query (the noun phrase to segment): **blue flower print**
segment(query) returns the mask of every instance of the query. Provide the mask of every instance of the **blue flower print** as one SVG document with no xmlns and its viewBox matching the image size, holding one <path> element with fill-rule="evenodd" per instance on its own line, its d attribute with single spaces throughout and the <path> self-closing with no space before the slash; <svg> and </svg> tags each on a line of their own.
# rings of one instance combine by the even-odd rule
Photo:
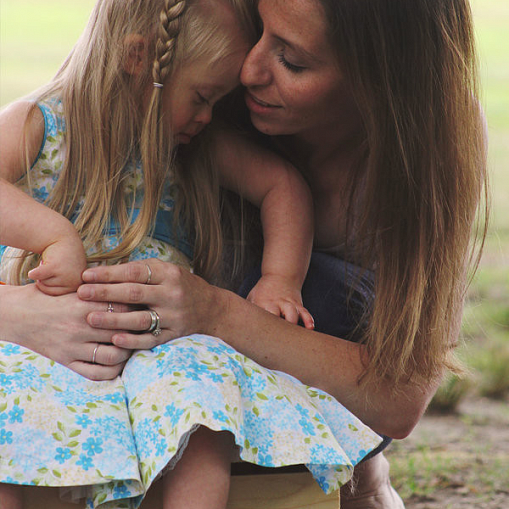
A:
<svg viewBox="0 0 509 509">
<path fill-rule="evenodd" d="M 112 394 L 108 394 L 103 398 L 106 400 L 111 402 L 112 403 L 119 403 L 124 401 L 125 399 L 124 395 L 119 392 L 116 392 Z"/>
<path fill-rule="evenodd" d="M 32 189 L 33 198 L 40 202 L 44 202 L 47 198 L 49 194 L 48 189 L 44 186 L 41 187 Z"/>
<path fill-rule="evenodd" d="M 9 413 L 10 418 L 9 421 L 11 423 L 18 422 L 22 423 L 22 415 L 23 415 L 25 411 L 18 406 L 16 404 L 11 411 Z"/>
<path fill-rule="evenodd" d="M 122 484 L 115 487 L 113 491 L 113 498 L 115 499 L 119 499 L 128 497 L 130 493 L 126 486 Z"/>
<path fill-rule="evenodd" d="M 156 456 L 163 456 L 164 452 L 165 453 L 167 445 L 165 440 L 163 439 L 162 439 L 157 442 L 156 451 Z"/>
<path fill-rule="evenodd" d="M 88 426 L 88 425 L 92 423 L 92 421 L 87 414 L 83 414 L 81 415 L 77 415 L 75 419 L 77 425 L 82 427 L 86 429 Z"/>
<path fill-rule="evenodd" d="M 0 387 L 4 390 L 7 385 L 11 385 L 12 383 L 11 376 L 9 376 L 3 373 L 0 373 Z"/>
<path fill-rule="evenodd" d="M 271 455 L 267 455 L 259 454 L 258 457 L 258 461 L 260 465 L 267 467 L 273 467 L 275 466 Z"/>
<path fill-rule="evenodd" d="M 56 460 L 61 464 L 62 464 L 72 456 L 69 448 L 62 448 L 60 447 L 56 449 L 57 453 L 55 457 Z"/>
<path fill-rule="evenodd" d="M 0 443 L 1 445 L 6 444 L 4 443 L 11 444 L 12 442 L 12 432 L 10 431 L 6 432 L 3 428 L 1 431 L 0 429 Z"/>
<path fill-rule="evenodd" d="M 9 343 L 5 345 L 3 349 L 3 354 L 7 356 L 20 353 L 20 349 L 19 345 L 16 345 Z"/>
<path fill-rule="evenodd" d="M 181 416 L 184 412 L 184 410 L 182 409 L 177 409 L 174 403 L 170 404 L 172 405 L 167 405 L 165 415 L 171 418 L 171 424 L 174 428 L 178 422 Z"/>
<path fill-rule="evenodd" d="M 103 450 L 101 446 L 103 442 L 104 441 L 100 438 L 88 438 L 87 442 L 83 444 L 83 449 L 87 452 L 88 456 L 94 456 L 95 454 L 99 454 L 103 452 Z"/>
<path fill-rule="evenodd" d="M 0 428 L 6 427 L 5 426 L 6 422 L 5 422 L 7 419 L 8 418 L 7 413 L 3 412 L 1 413 L 0 414 Z"/>
<path fill-rule="evenodd" d="M 86 454 L 81 454 L 79 460 L 75 463 L 80 466 L 84 469 L 83 470 L 87 471 L 94 466 L 92 458 L 85 455 Z"/>
<path fill-rule="evenodd" d="M 330 486 L 326 478 L 322 476 L 323 477 L 318 478 L 317 481 L 323 491 L 328 492 L 330 488 Z"/>
<path fill-rule="evenodd" d="M 14 479 L 10 476 L 7 476 L 3 482 L 10 484 L 21 484 L 20 482 Z"/>
<path fill-rule="evenodd" d="M 214 419 L 215 419 L 221 422 L 227 422 L 228 420 L 228 418 L 224 412 L 220 410 L 216 410 L 218 411 L 214 411 L 213 414 Z"/>
<path fill-rule="evenodd" d="M 368 453 L 370 451 L 367 451 L 363 449 L 362 449 L 358 452 L 358 456 L 353 462 L 352 460 L 353 465 L 355 465 L 361 461 Z"/>
</svg>

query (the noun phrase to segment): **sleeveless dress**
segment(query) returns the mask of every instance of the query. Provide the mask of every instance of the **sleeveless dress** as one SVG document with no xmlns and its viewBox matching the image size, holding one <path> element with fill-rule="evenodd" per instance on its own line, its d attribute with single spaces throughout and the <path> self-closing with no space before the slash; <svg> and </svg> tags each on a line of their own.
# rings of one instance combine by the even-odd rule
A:
<svg viewBox="0 0 509 509">
<path fill-rule="evenodd" d="M 150 350 L 136 351 L 120 376 L 110 381 L 94 382 L 49 359 L 0 337 L 0 482 L 29 485 L 65 487 L 75 499 L 84 497 L 87 508 L 136 509 L 150 486 L 160 475 L 173 467 L 184 451 L 191 434 L 201 425 L 217 431 L 228 430 L 234 435 L 240 460 L 268 467 L 305 464 L 325 492 L 331 493 L 350 479 L 354 466 L 380 443 L 381 438 L 327 393 L 305 385 L 290 375 L 263 367 L 236 351 L 220 339 L 204 335 L 189 335 Z M 33 196 L 43 202 L 57 181 L 65 152 L 65 126 L 61 102 L 54 100 L 39 104 L 45 120 L 44 142 L 36 162 L 30 170 Z M 164 190 L 153 235 L 146 238 L 131 256 L 132 260 L 154 257 L 187 266 L 192 255 L 192 243 L 181 230 L 174 236 L 171 226 L 176 193 L 169 176 Z M 143 181 L 140 165 L 133 164 L 126 168 L 126 202 L 138 204 L 143 198 Z M 104 246 L 111 247 L 119 242 L 113 225 L 105 234 Z M 8 247 L 1 260 L 2 268 L 8 263 Z M 26 189 L 26 181 L 19 184 Z"/>
</svg>

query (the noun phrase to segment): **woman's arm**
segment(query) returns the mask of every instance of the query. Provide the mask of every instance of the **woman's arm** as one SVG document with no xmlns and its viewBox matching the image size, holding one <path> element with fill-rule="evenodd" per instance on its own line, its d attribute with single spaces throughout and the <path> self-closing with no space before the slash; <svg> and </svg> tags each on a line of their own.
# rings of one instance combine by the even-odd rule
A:
<svg viewBox="0 0 509 509">
<path fill-rule="evenodd" d="M 210 285 L 200 278 L 173 265 L 150 259 L 149 263 L 153 273 L 150 285 L 145 285 L 147 271 L 144 263 L 136 262 L 117 266 L 92 268 L 84 272 L 83 279 L 91 284 L 83 285 L 78 291 L 79 298 L 104 302 L 113 301 L 128 304 L 143 304 L 159 313 L 163 333 L 159 336 L 118 333 L 112 335 L 113 344 L 125 348 L 148 348 L 186 334 L 203 333 L 219 337 L 239 351 L 264 366 L 289 373 L 307 384 L 327 391 L 375 431 L 396 438 L 406 437 L 421 417 L 438 384 L 438 380 L 409 383 L 394 395 L 390 382 L 381 380 L 377 387 L 371 388 L 369 394 L 357 383 L 363 372 L 362 356 L 366 354 L 363 347 L 355 343 L 312 331 L 289 323 L 259 308 L 231 292 Z M 150 316 L 145 310 L 127 314 L 96 312 L 89 314 L 88 321 L 94 327 L 142 331 L 150 326 Z"/>
<path fill-rule="evenodd" d="M 0 340 L 15 343 L 34 351 L 66 366 L 80 374 L 93 380 L 113 379 L 120 374 L 126 361 L 132 352 L 110 344 L 111 332 L 92 328 L 86 323 L 86 317 L 90 312 L 108 308 L 104 303 L 82 302 L 75 293 L 54 297 L 44 294 L 32 284 L 24 286 L 0 285 Z M 115 311 L 126 311 L 127 307 L 114 304 Z M 92 364 L 93 353 L 98 344 L 101 344 L 96 353 L 96 364 Z"/>
</svg>

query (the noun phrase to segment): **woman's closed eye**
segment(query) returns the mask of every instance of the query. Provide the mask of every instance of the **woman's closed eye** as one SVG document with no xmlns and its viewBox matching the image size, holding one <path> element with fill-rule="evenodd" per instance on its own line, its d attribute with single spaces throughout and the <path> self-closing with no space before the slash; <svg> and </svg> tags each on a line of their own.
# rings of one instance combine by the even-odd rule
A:
<svg viewBox="0 0 509 509">
<path fill-rule="evenodd" d="M 287 60 L 286 59 L 284 53 L 280 53 L 278 56 L 280 62 L 285 68 L 294 73 L 300 73 L 304 71 L 306 67 L 296 65 L 291 63 Z"/>
</svg>

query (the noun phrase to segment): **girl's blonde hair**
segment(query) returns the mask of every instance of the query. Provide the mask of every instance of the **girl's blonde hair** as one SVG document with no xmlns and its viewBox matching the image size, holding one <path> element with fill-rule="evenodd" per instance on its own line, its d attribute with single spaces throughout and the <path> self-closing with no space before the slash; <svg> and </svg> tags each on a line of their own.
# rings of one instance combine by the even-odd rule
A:
<svg viewBox="0 0 509 509">
<path fill-rule="evenodd" d="M 477 67 L 471 11 L 467 0 L 319 0 L 329 24 L 329 36 L 337 53 L 339 64 L 362 116 L 364 125 L 366 173 L 360 238 L 369 240 L 362 265 L 375 268 L 375 298 L 364 339 L 369 354 L 363 381 L 369 384 L 383 378 L 392 379 L 395 387 L 415 377 L 428 380 L 441 374 L 445 367 L 455 367 L 449 355 L 459 332 L 459 319 L 465 295 L 469 262 L 476 266 L 478 258 L 471 242 L 477 210 L 487 188 L 486 157 L 484 126 L 478 95 Z M 486 222 L 477 225 L 477 236 L 484 239 Z"/>
<path fill-rule="evenodd" d="M 155 220 L 164 180 L 173 171 L 183 204 L 178 204 L 183 219 L 194 231 L 196 238 L 194 266 L 197 272 L 209 278 L 214 276 L 221 258 L 222 241 L 219 216 L 218 182 L 206 143 L 202 143 L 203 152 L 190 158 L 185 167 L 176 160 L 171 133 L 162 131 L 161 88 L 154 87 L 146 113 L 142 113 L 142 93 L 152 81 L 170 86 L 173 70 L 203 57 L 213 65 L 238 50 L 240 44 L 223 27 L 224 5 L 232 9 L 248 41 L 254 39 L 252 0 L 98 0 L 86 28 L 74 48 L 53 80 L 36 94 L 35 102 L 54 96 L 61 98 L 66 122 L 66 159 L 61 174 L 47 205 L 69 218 L 73 215 L 80 199 L 84 200 L 74 223 L 87 249 L 98 245 L 112 215 L 120 223 L 122 243 L 112 251 L 95 253 L 89 260 L 114 262 L 126 259 L 150 230 Z M 123 169 L 128 162 L 140 159 L 144 178 L 144 200 L 137 218 L 131 225 L 131 211 L 123 201 Z M 129 49 L 128 38 L 139 34 L 147 43 L 153 62 L 143 77 L 124 71 Z"/>
</svg>

